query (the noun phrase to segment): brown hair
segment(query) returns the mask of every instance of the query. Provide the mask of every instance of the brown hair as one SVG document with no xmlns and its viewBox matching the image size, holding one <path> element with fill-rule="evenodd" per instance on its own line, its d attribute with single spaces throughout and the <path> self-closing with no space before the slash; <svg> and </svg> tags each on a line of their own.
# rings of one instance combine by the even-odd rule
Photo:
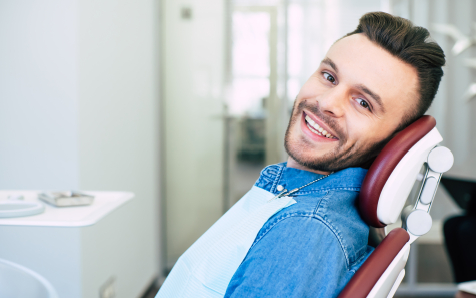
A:
<svg viewBox="0 0 476 298">
<path fill-rule="evenodd" d="M 428 110 L 437 92 L 443 73 L 442 67 L 445 63 L 445 56 L 443 51 L 437 43 L 429 40 L 430 35 L 427 29 L 413 25 L 409 20 L 383 12 L 371 12 L 362 16 L 356 29 L 345 36 L 344 37 L 359 33 L 364 33 L 368 38 L 399 59 L 411 65 L 417 70 L 419 81 L 419 93 L 420 97 L 415 110 L 410 114 L 405 116 L 398 130 L 401 130 L 420 117 Z"/>
</svg>

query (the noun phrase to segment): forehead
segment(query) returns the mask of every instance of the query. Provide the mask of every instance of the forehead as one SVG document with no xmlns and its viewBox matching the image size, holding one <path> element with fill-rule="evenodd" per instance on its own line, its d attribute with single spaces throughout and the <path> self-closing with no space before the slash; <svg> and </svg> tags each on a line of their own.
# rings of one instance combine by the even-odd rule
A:
<svg viewBox="0 0 476 298">
<path fill-rule="evenodd" d="M 327 55 L 335 64 L 338 70 L 338 79 L 340 83 L 361 84 L 379 95 L 382 99 L 385 106 L 397 108 L 399 101 L 402 109 L 406 105 L 413 103 L 417 100 L 418 75 L 415 68 L 395 57 L 375 43 L 371 41 L 363 34 L 355 34 L 337 41 L 329 50 Z"/>
</svg>

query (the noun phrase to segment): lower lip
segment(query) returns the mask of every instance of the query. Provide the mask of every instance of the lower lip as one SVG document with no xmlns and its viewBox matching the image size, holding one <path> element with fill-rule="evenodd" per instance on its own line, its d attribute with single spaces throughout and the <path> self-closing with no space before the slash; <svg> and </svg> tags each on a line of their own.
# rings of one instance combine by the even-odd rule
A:
<svg viewBox="0 0 476 298">
<path fill-rule="evenodd" d="M 339 140 L 337 139 L 332 138 L 328 138 L 324 136 L 319 135 L 315 133 L 310 130 L 307 123 L 305 119 L 306 114 L 303 111 L 301 122 L 301 127 L 302 131 L 312 139 L 319 142 L 326 141 L 331 142 Z"/>
</svg>

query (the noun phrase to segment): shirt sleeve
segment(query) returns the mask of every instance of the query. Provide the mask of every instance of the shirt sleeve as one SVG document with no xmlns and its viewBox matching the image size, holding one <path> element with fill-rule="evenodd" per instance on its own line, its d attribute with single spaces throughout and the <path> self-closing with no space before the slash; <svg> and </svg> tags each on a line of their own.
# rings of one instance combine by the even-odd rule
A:
<svg viewBox="0 0 476 298">
<path fill-rule="evenodd" d="M 349 270 L 344 253 L 337 238 L 327 225 L 320 220 L 312 217 L 298 216 L 300 217 L 288 217 L 280 221 L 263 233 L 259 235 L 256 243 L 252 247 L 232 278 L 228 286 L 225 297 L 229 298 L 272 297 L 336 297 L 351 278 L 354 272 Z"/>
</svg>

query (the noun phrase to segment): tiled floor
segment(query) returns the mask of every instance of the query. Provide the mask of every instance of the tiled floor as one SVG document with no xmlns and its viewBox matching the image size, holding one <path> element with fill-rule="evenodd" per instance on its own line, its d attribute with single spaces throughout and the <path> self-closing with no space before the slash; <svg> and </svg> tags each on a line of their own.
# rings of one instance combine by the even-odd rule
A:
<svg viewBox="0 0 476 298">
<path fill-rule="evenodd" d="M 417 281 L 421 283 L 452 283 L 453 279 L 451 266 L 445 248 L 442 244 L 418 244 L 418 264 Z"/>
</svg>

